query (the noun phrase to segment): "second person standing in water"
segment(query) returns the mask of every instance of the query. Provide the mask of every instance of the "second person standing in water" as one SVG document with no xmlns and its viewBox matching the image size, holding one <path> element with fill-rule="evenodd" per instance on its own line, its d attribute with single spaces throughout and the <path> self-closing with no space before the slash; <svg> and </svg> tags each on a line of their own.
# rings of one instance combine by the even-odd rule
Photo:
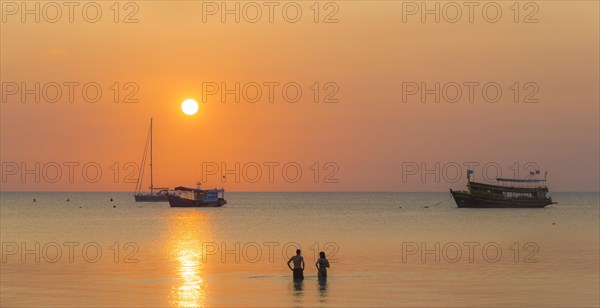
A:
<svg viewBox="0 0 600 308">
<path fill-rule="evenodd" d="M 317 267 L 318 271 L 318 278 L 319 280 L 323 280 L 327 279 L 327 270 L 330 266 L 329 262 L 326 258 L 325 254 L 322 250 L 319 254 L 320 256 L 315 265 Z"/>
</svg>

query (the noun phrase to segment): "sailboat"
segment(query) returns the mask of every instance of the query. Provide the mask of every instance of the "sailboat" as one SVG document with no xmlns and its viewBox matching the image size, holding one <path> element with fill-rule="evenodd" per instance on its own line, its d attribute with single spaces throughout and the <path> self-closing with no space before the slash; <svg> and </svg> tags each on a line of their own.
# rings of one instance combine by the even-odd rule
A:
<svg viewBox="0 0 600 308">
<path fill-rule="evenodd" d="M 134 197 L 136 202 L 168 202 L 168 188 L 157 188 L 153 186 L 153 174 L 152 167 L 153 169 L 152 156 L 152 124 L 153 120 L 151 117 L 150 122 L 150 127 L 148 137 L 145 145 L 143 157 L 137 182 Z M 143 178 L 145 169 L 146 160 L 149 153 L 150 186 L 149 187 L 150 191 L 148 192 L 142 193 Z"/>
</svg>

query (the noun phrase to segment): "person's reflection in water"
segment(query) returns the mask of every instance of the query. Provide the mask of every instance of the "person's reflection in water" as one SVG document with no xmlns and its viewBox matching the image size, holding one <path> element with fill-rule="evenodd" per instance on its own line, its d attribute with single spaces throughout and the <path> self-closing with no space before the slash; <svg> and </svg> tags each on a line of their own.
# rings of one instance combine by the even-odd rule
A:
<svg viewBox="0 0 600 308">
<path fill-rule="evenodd" d="M 327 293 L 327 280 L 325 279 L 320 279 L 319 278 L 318 283 L 320 298 L 320 302 L 324 303 L 325 301 L 326 303 Z"/>
<path fill-rule="evenodd" d="M 301 293 L 303 290 L 303 280 L 294 280 L 294 292 L 295 290 L 297 294 Z"/>
<path fill-rule="evenodd" d="M 293 282 L 292 280 L 288 286 L 288 289 L 292 298 L 291 297 L 292 301 L 296 304 L 293 305 L 302 305 L 303 299 L 303 288 L 304 290 L 303 280 L 294 280 Z"/>
</svg>

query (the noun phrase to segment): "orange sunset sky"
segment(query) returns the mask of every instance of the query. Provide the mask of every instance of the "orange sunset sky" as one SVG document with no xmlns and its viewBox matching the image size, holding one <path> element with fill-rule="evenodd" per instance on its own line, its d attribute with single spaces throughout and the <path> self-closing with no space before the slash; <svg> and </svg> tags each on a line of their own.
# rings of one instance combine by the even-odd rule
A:
<svg viewBox="0 0 600 308">
<path fill-rule="evenodd" d="M 72 23 L 64 5 L 61 19 L 52 24 L 55 7 L 43 7 L 48 2 L 29 2 L 41 4 L 39 24 L 32 15 L 21 16 L 21 2 L 2 1 L 0 28 L 1 129 L 2 191 L 133 191 L 135 183 L 125 177 L 135 169 L 124 167 L 129 162 L 140 163 L 151 116 L 154 120 L 154 176 L 156 186 L 191 186 L 204 179 L 204 187 L 223 187 L 229 191 L 443 191 L 465 187 L 466 162 L 475 162 L 475 176 L 493 177 L 494 170 L 482 166 L 499 166 L 504 177 L 529 174 L 525 164 L 532 162 L 543 172 L 548 171 L 550 191 L 598 191 L 600 174 L 599 97 L 599 4 L 595 1 L 536 1 L 536 11 L 520 2 L 517 18 L 511 2 L 497 2 L 503 12 L 497 23 L 484 20 L 480 6 L 476 7 L 470 23 L 464 5 L 461 18 L 455 24 L 444 19 L 455 8 L 448 7 L 438 24 L 431 15 L 423 23 L 420 14 L 407 15 L 407 2 L 371 1 L 320 2 L 317 22 L 313 2 L 296 2 L 303 14 L 295 24 L 284 19 L 281 9 L 286 2 L 278 2 L 271 23 L 264 5 L 261 19 L 254 23 L 247 20 L 255 7 L 247 7 L 238 24 L 233 16 L 207 15 L 208 4 L 222 2 L 168 1 L 119 2 L 117 23 L 112 2 L 97 2 L 103 14 L 95 24 L 83 19 L 82 5 L 75 7 Z M 408 94 L 407 85 L 436 84 L 461 85 L 462 95 L 458 102 L 436 101 L 434 95 Z M 228 95 L 222 103 L 220 93 L 207 95 L 207 84 L 234 88 L 236 82 L 245 85 L 261 84 L 262 98 L 254 103 Z M 202 163 L 233 168 L 239 161 L 239 183 L 233 174 L 205 174 Z M 503 94 L 495 104 L 483 99 L 481 87 L 489 82 L 500 86 Z M 82 96 L 82 84 L 97 83 L 103 92 L 96 103 L 89 102 Z M 289 103 L 282 94 L 283 84 L 297 83 L 303 91 L 297 102 Z M 179 105 L 188 97 L 200 102 L 199 112 L 191 117 L 183 114 Z M 286 180 L 281 167 L 292 162 L 303 173 L 296 182 Z M 81 175 L 84 164 L 100 166 L 101 177 L 95 182 Z M 32 90 L 40 82 L 40 102 L 35 102 L 35 93 L 22 96 L 22 84 Z M 61 84 L 62 96 L 54 103 L 44 98 L 53 96 L 52 84 Z M 479 83 L 471 103 L 464 83 Z M 69 103 L 67 83 L 79 83 Z M 266 83 L 278 83 L 270 103 Z M 276 163 L 272 182 L 265 163 Z M 66 163 L 77 163 L 71 181 Z M 128 94 L 138 103 L 123 103 Z M 327 95 L 338 102 L 324 103 Z M 315 82 L 320 89 L 315 102 Z M 515 102 L 515 82 L 520 92 Z M 56 165 L 61 166 L 60 177 L 56 176 Z M 330 16 L 338 22 L 322 22 Z M 120 89 L 115 101 L 115 82 Z M 538 103 L 524 101 L 528 95 Z M 263 166 L 259 177 L 255 165 Z M 239 2 L 242 15 L 245 2 Z M 532 16 L 537 22 L 525 23 Z M 256 94 L 250 86 L 248 96 Z"/>
</svg>

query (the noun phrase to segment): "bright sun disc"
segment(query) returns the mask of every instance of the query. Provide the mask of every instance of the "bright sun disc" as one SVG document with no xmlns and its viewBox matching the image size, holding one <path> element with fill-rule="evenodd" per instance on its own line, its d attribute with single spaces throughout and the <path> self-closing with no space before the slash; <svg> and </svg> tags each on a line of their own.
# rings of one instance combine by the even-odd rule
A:
<svg viewBox="0 0 600 308">
<path fill-rule="evenodd" d="M 181 106 L 182 111 L 187 115 L 193 115 L 197 113 L 198 109 L 198 103 L 193 99 L 188 99 L 184 100 Z"/>
</svg>

